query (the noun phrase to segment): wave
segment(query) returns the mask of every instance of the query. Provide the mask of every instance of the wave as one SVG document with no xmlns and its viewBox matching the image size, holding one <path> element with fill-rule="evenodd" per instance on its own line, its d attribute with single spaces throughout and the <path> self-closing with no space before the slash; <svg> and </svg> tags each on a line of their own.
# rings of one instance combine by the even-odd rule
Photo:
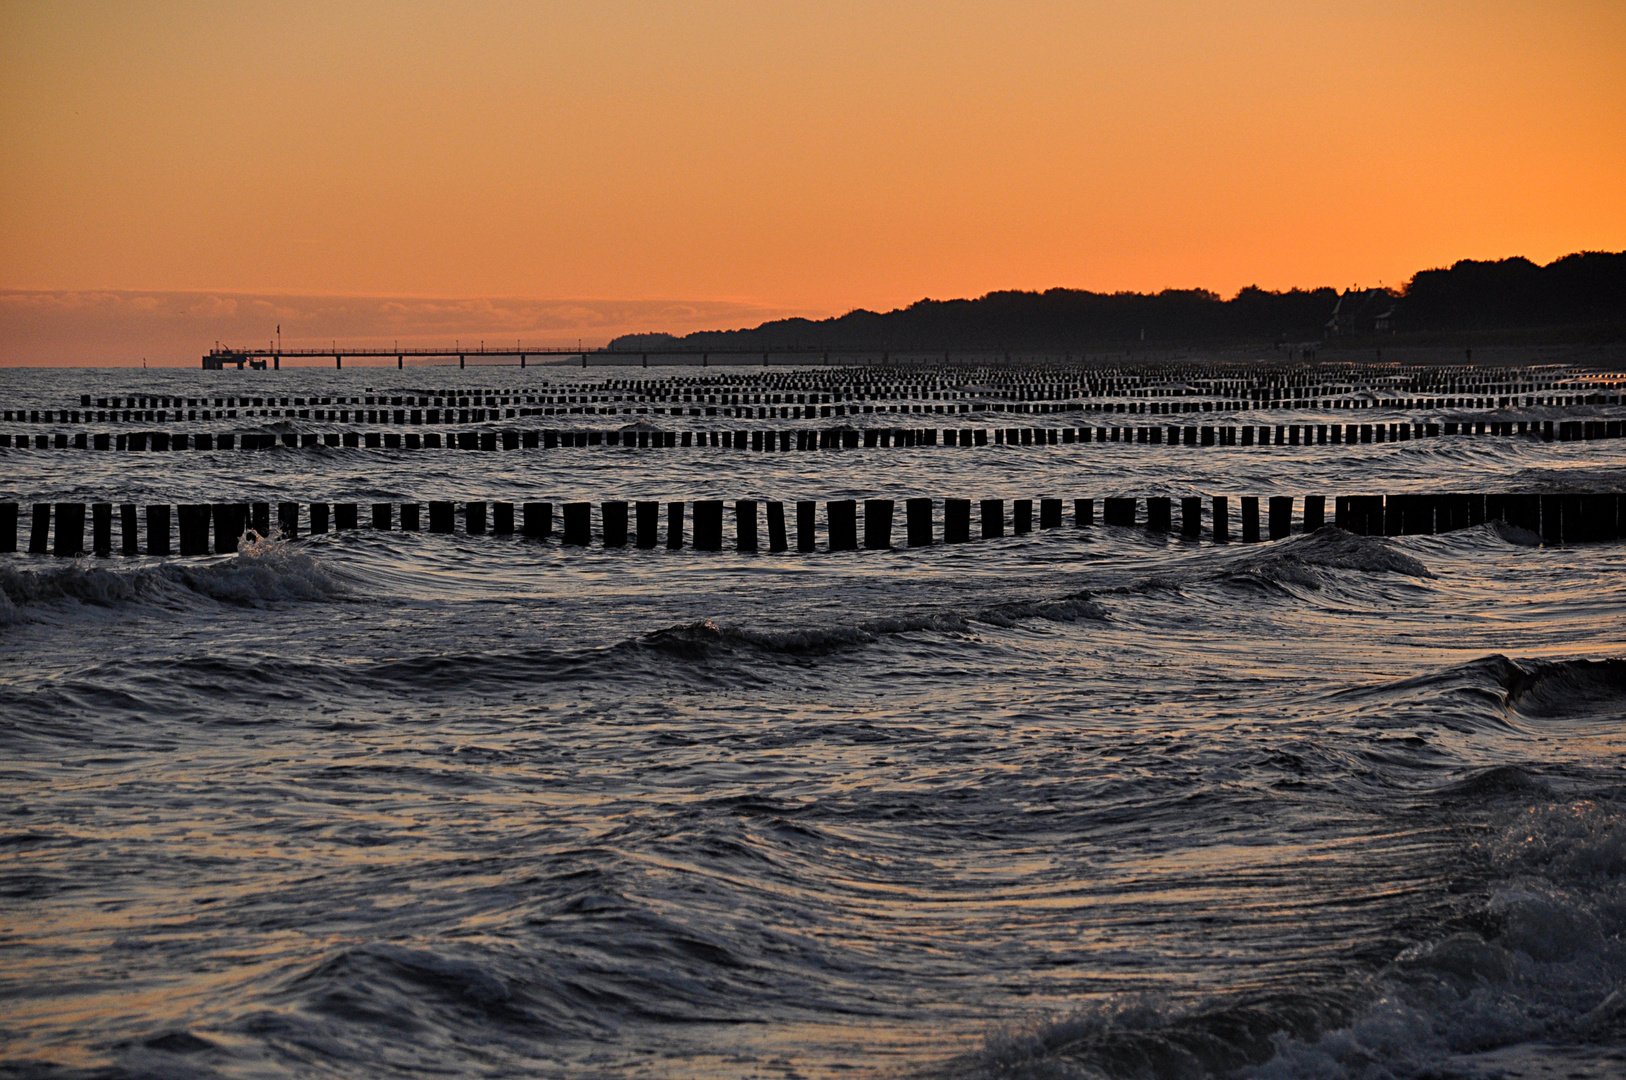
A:
<svg viewBox="0 0 1626 1080">
<path fill-rule="evenodd" d="M 592 872 L 576 869 L 584 885 L 531 909 L 522 930 L 507 939 L 373 941 L 335 948 L 314 963 L 286 973 L 259 1009 L 228 1024 L 230 1035 L 242 1041 L 300 1045 L 317 1050 L 338 1075 L 347 1069 L 373 1076 L 381 1064 L 390 1072 L 417 1072 L 425 1047 L 457 1046 L 459 1055 L 500 1075 L 533 1075 L 538 1050 L 563 1059 L 596 1057 L 601 1068 L 618 1054 L 612 1045 L 600 1045 L 629 1023 L 684 1024 L 746 1021 L 764 994 L 805 995 L 782 987 L 749 945 L 665 917 L 648 904 L 605 888 Z"/>
<path fill-rule="evenodd" d="M 1311 1039 L 1347 1014 L 1350 1005 L 1336 996 L 1282 995 L 1237 1002 L 1206 1000 L 1184 1004 L 1149 995 L 1112 996 L 1058 1020 L 1038 1021 L 1002 1029 L 989 1036 L 983 1051 L 949 1063 L 940 1075 L 956 1078 L 1002 1077 L 1011 1080 L 1133 1078 L 1193 1078 L 1235 1074 L 1237 1070 L 1268 1061 L 1276 1052 L 1277 1042 L 1284 1034 Z"/>
<path fill-rule="evenodd" d="M 708 618 L 690 623 L 663 628 L 646 634 L 634 644 L 680 659 L 703 659 L 740 649 L 746 649 L 797 656 L 817 656 L 872 643 L 885 631 L 872 630 L 864 625 L 775 632 L 758 632 L 720 624 Z M 943 627 L 929 627 L 927 619 L 914 622 L 907 629 L 941 629 L 949 633 L 965 629 L 964 620 L 949 618 Z M 898 620 L 899 632 L 904 632 L 905 621 Z"/>
<path fill-rule="evenodd" d="M 1520 660 L 1496 654 L 1402 679 L 1340 689 L 1326 695 L 1342 721 L 1370 731 L 1404 731 L 1419 723 L 1463 734 L 1532 730 L 1532 725 L 1617 723 L 1626 719 L 1626 659 Z M 1510 772 L 1508 783 L 1518 782 Z"/>
<path fill-rule="evenodd" d="M 1513 665 L 1506 679 L 1506 702 L 1510 709 L 1528 719 L 1551 720 L 1599 718 L 1626 719 L 1626 659 L 1611 658 L 1600 660 L 1572 660 Z"/>
<path fill-rule="evenodd" d="M 291 980 L 285 991 L 311 1011 L 354 1020 L 392 1014 L 394 1026 L 411 1027 L 434 1023 L 422 1015 L 438 1003 L 456 1010 L 481 1014 L 486 1019 L 515 1021 L 546 1032 L 551 1028 L 535 1008 L 522 977 L 504 968 L 503 958 L 491 954 L 479 959 L 443 955 L 429 949 L 382 942 L 341 949 Z"/>
<path fill-rule="evenodd" d="M 1493 654 L 1413 676 L 1372 684 L 1355 686 L 1335 691 L 1333 697 L 1343 699 L 1377 699 L 1380 703 L 1425 701 L 1432 704 L 1440 692 L 1467 691 L 1473 700 L 1505 706 L 1508 689 L 1527 669 L 1505 655 Z"/>
<path fill-rule="evenodd" d="M 1479 904 L 1426 940 L 1403 949 L 1378 970 L 1333 986 L 1270 996 L 1222 995 L 1186 1002 L 1130 996 L 1105 999 L 1073 1014 L 991 1032 L 981 1050 L 952 1060 L 933 1072 L 955 1078 L 1138 1080 L 1230 1077 L 1257 1080 L 1374 1080 L 1405 1077 L 1505 1075 L 1496 1063 L 1559 1052 L 1579 1063 L 1617 1062 L 1611 1051 L 1626 1037 L 1626 865 L 1626 808 L 1608 795 L 1554 802 L 1538 778 L 1500 768 L 1467 783 L 1517 805 L 1501 805 L 1491 841 L 1474 846 L 1488 858 Z M 1606 1067 L 1573 1075 L 1606 1075 Z"/>
<path fill-rule="evenodd" d="M 1514 546 L 1527 547 L 1538 547 L 1542 545 L 1543 539 L 1540 534 L 1518 527 L 1500 519 L 1490 523 L 1488 527 L 1503 541 Z"/>
<path fill-rule="evenodd" d="M 93 607 L 114 608 L 141 603 L 175 608 L 201 599 L 220 603 L 256 607 L 284 601 L 320 601 L 340 597 L 348 591 L 345 581 L 310 555 L 276 538 L 260 538 L 251 532 L 234 556 L 214 561 L 165 562 L 143 567 L 113 569 L 87 557 L 32 566 L 16 562 L 0 563 L 0 625 L 27 620 L 26 609 L 70 602 Z"/>
<path fill-rule="evenodd" d="M 1481 803 L 1503 798 L 1547 797 L 1551 794 L 1551 787 L 1539 777 L 1526 769 L 1515 765 L 1502 765 L 1481 770 L 1462 780 L 1452 782 L 1437 790 L 1437 795 L 1448 800 L 1460 800 L 1472 803 Z"/>
<path fill-rule="evenodd" d="M 1226 570 L 1228 577 L 1242 575 L 1274 584 L 1321 588 L 1330 580 L 1323 571 L 1344 571 L 1369 574 L 1395 574 L 1420 579 L 1431 579 L 1435 577 L 1419 559 L 1397 548 L 1385 538 L 1350 533 L 1336 527 L 1325 527 L 1313 533 L 1292 537 L 1278 544 L 1247 551 Z"/>
<path fill-rule="evenodd" d="M 1250 545 L 1214 548 L 1192 563 L 1164 570 L 1107 592 L 1142 593 L 1179 590 L 1191 584 L 1214 582 L 1266 592 L 1278 592 L 1299 589 L 1318 591 L 1346 584 L 1348 575 L 1394 575 L 1423 581 L 1436 577 L 1420 559 L 1398 548 L 1387 538 L 1354 534 L 1331 525 L 1312 533 L 1294 536 L 1268 545 Z"/>
<path fill-rule="evenodd" d="M 1626 978 L 1626 808 L 1601 798 L 1552 803 L 1539 797 L 1514 813 L 1491 844 L 1491 883 L 1476 929 L 1463 929 L 1405 950 L 1377 976 L 1378 999 L 1349 1024 L 1321 1039 L 1284 1041 L 1279 1053 L 1256 1073 L 1262 1080 L 1312 1075 L 1334 1077 L 1429 1074 L 1451 1061 L 1470 1076 L 1474 1057 L 1525 1044 L 1587 1045 L 1626 1038 L 1626 997 L 1618 988 Z"/>
<path fill-rule="evenodd" d="M 483 653 L 404 656 L 366 668 L 347 670 L 347 678 L 372 685 L 405 684 L 417 687 L 476 688 L 482 685 L 597 678 L 608 665 L 622 678 L 633 673 L 633 666 L 652 659 L 659 665 L 647 674 L 670 677 L 670 660 L 692 661 L 723 658 L 742 651 L 791 659 L 814 658 L 866 647 L 895 636 L 921 632 L 957 635 L 971 633 L 977 623 L 1005 629 L 1033 619 L 1062 623 L 1109 619 L 1109 612 L 1086 590 L 1056 597 L 1008 601 L 985 606 L 968 614 L 931 612 L 875 618 L 850 624 L 759 630 L 706 619 L 669 626 L 604 646 L 575 650 L 538 648 Z"/>
<path fill-rule="evenodd" d="M 792 656 L 818 656 L 870 644 L 889 636 L 925 631 L 949 634 L 965 634 L 978 623 L 1007 629 L 1029 619 L 1065 622 L 1108 619 L 1108 613 L 1086 590 L 1054 598 L 991 604 L 966 615 L 938 613 L 871 619 L 845 627 L 806 628 L 780 631 L 758 631 L 726 625 L 707 619 L 653 631 L 639 639 L 637 645 L 686 659 L 700 659 L 741 648 Z"/>
</svg>

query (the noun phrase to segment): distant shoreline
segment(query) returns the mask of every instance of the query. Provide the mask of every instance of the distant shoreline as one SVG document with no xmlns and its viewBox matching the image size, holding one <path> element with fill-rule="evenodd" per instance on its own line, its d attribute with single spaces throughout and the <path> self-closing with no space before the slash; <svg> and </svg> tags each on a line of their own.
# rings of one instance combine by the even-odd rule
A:
<svg viewBox="0 0 1626 1080">
<path fill-rule="evenodd" d="M 1348 344 L 1453 346 L 1606 344 L 1626 340 L 1626 251 L 1569 254 L 1542 267 L 1520 257 L 1491 262 L 1460 261 L 1448 269 L 1420 270 L 1400 289 L 1297 289 L 1275 292 L 1249 287 L 1227 300 L 1208 290 L 1166 290 L 1155 294 L 1054 289 L 1043 292 L 995 292 L 976 299 L 926 300 L 884 314 L 861 309 L 826 320 L 779 319 L 749 329 L 624 335 L 609 342 L 612 349 L 800 348 L 869 349 L 892 351 L 1092 351 Z"/>
</svg>

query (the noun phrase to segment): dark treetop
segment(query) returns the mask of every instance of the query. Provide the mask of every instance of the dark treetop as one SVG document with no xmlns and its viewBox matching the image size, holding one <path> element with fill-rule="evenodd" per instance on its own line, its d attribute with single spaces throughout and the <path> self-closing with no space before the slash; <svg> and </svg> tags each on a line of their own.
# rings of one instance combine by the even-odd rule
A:
<svg viewBox="0 0 1626 1080">
<path fill-rule="evenodd" d="M 1207 290 L 1167 290 L 1157 293 L 1101 293 L 1057 288 L 1041 292 L 1000 291 L 975 299 L 941 301 L 924 299 L 902 309 L 881 313 L 861 309 L 827 320 L 783 319 L 748 329 L 697 332 L 681 337 L 657 333 L 621 336 L 610 344 L 617 349 L 797 348 L 923 350 L 962 349 L 1003 350 L 1114 347 L 1141 342 L 1160 345 L 1212 345 L 1312 340 L 1394 333 L 1475 331 L 1549 327 L 1586 327 L 1620 338 L 1626 325 L 1626 253 L 1575 253 L 1541 267 L 1521 257 L 1492 262 L 1460 261 L 1450 268 L 1420 271 L 1400 290 L 1350 290 L 1342 294 L 1330 287 L 1273 292 L 1249 286 L 1228 301 Z"/>
</svg>

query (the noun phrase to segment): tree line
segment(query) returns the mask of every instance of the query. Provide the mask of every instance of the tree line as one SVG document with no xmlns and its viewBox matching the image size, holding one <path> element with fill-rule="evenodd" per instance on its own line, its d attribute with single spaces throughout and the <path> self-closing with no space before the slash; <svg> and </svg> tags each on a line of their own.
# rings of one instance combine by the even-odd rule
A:
<svg viewBox="0 0 1626 1080">
<path fill-rule="evenodd" d="M 825 320 L 782 319 L 746 329 L 695 332 L 681 337 L 659 333 L 626 335 L 610 343 L 614 349 L 703 349 L 1081 350 L 1086 348 L 1317 341 L 1326 336 L 1338 303 L 1360 300 L 1366 323 L 1356 328 L 1359 334 L 1498 330 L 1563 326 L 1614 328 L 1618 337 L 1626 330 L 1626 252 L 1589 252 L 1567 255 L 1542 267 L 1522 257 L 1493 261 L 1462 260 L 1447 268 L 1418 271 L 1400 290 L 1353 290 L 1344 294 L 1330 287 L 1269 291 L 1250 286 L 1228 299 L 1203 289 L 1105 293 L 1056 288 L 1041 292 L 999 291 L 975 299 L 925 300 L 885 313 L 860 309 Z"/>
</svg>

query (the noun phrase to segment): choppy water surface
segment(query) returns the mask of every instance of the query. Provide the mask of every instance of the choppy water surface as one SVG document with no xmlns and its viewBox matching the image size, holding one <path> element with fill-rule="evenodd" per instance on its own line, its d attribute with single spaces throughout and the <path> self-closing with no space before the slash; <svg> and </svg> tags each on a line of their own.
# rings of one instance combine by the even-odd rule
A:
<svg viewBox="0 0 1626 1080">
<path fill-rule="evenodd" d="M 562 549 L 516 538 L 351 532 L 194 560 L 0 558 L 0 1058 L 19 1075 L 1203 1077 L 1617 1076 L 1626 1071 L 1626 626 L 1622 547 L 1539 548 L 1494 527 L 1389 541 L 1328 531 L 1275 544 L 1219 545 L 1070 526 L 954 548 L 785 556 Z M 777 455 L 526 451 L 489 455 L 342 450 L 134 455 L 0 451 L 0 498 L 176 502 L 242 499 L 1008 497 L 1620 487 L 1626 457 L 1616 442 L 1547 445 L 1488 438 L 1364 447 L 935 449 Z M 101 387 L 166 392 L 276 378 L 282 388 L 471 382 L 472 372 L 274 373 L 6 373 L 3 391 L 60 400 Z M 481 371 L 482 386 L 539 375 Z"/>
</svg>

